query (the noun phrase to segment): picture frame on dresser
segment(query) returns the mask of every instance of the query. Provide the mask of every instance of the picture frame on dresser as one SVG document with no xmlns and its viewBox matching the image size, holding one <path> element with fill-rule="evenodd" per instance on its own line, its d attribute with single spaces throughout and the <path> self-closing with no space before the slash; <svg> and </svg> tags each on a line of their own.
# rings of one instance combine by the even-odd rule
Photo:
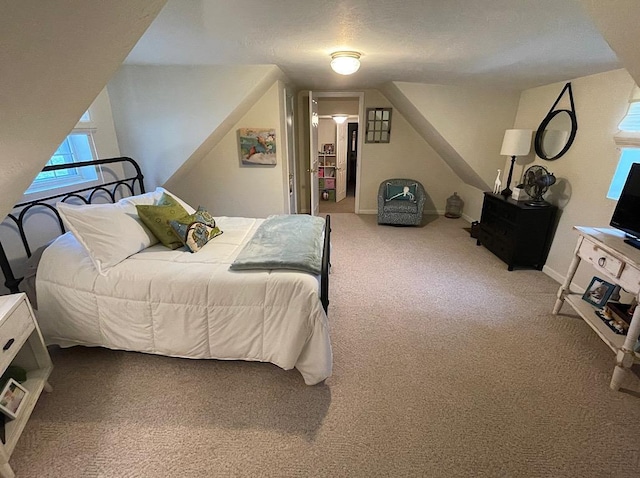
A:
<svg viewBox="0 0 640 478">
<path fill-rule="evenodd" d="M 598 277 L 594 276 L 582 297 L 583 300 L 598 308 L 605 307 L 615 288 L 615 285 L 608 282 Z"/>
</svg>

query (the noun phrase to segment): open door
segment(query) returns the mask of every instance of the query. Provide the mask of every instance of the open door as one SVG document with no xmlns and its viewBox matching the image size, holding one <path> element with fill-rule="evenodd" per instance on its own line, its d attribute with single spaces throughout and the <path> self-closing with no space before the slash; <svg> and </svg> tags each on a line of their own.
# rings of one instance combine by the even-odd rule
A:
<svg viewBox="0 0 640 478">
<path fill-rule="evenodd" d="M 346 197 L 347 183 L 347 123 L 336 124 L 337 129 L 336 132 L 336 189 L 336 203 L 342 200 Z"/>
<path fill-rule="evenodd" d="M 294 99 L 293 94 L 288 87 L 285 91 L 285 102 L 286 140 L 288 167 L 288 204 L 289 214 L 297 214 L 297 196 L 296 194 L 297 188 L 295 148 L 294 139 L 295 135 L 294 126 Z"/>
<path fill-rule="evenodd" d="M 315 216 L 319 214 L 319 203 L 320 199 L 319 195 L 318 166 L 319 166 L 318 149 L 318 126 L 319 122 L 318 111 L 318 104 L 317 99 L 313 97 L 313 92 L 309 90 L 310 139 L 309 143 L 310 147 L 310 165 L 309 169 L 310 179 L 310 189 L 311 203 L 310 207 L 311 215 Z"/>
</svg>

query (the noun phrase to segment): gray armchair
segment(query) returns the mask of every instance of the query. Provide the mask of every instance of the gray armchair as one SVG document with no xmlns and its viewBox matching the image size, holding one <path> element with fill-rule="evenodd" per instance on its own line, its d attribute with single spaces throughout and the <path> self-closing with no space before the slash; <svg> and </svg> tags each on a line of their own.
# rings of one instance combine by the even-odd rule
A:
<svg viewBox="0 0 640 478">
<path fill-rule="evenodd" d="M 425 191 L 423 185 L 416 180 L 395 178 L 383 181 L 379 186 L 378 197 L 378 224 L 405 225 L 420 225 L 422 220 L 423 208 L 426 197 Z"/>
</svg>

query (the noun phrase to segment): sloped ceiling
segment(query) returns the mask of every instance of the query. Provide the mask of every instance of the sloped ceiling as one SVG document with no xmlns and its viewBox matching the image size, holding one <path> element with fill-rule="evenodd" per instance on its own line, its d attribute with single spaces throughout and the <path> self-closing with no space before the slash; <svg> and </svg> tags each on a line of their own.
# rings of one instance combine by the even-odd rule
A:
<svg viewBox="0 0 640 478">
<path fill-rule="evenodd" d="M 640 37 L 640 2 L 636 0 L 581 0 L 582 5 L 590 16 L 602 35 L 621 61 L 625 68 L 635 80 L 636 84 L 640 84 Z"/>
<path fill-rule="evenodd" d="M 90 2 L 74 0 L 58 0 L 49 2 L 38 0 L 3 2 L 0 18 L 0 64 L 2 68 L 0 87 L 0 215 L 4 217 L 18 200 L 61 142 L 102 89 L 164 5 L 167 0 L 111 0 L 107 2 Z"/>
<path fill-rule="evenodd" d="M 618 68 L 620 63 L 577 0 L 332 0 L 316 1 L 282 0 L 266 2 L 262 0 L 170 0 L 126 60 L 127 64 L 181 65 L 240 65 L 275 64 L 301 89 L 349 90 L 373 88 L 390 81 L 476 86 L 480 85 L 520 90 Z M 330 53 L 346 49 L 362 52 L 362 67 L 356 74 L 346 77 L 334 73 L 329 69 Z"/>
</svg>

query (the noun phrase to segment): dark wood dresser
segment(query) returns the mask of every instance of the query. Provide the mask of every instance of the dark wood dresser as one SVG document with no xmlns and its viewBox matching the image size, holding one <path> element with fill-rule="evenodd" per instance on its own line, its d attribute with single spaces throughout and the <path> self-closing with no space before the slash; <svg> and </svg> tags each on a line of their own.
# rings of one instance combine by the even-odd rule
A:
<svg viewBox="0 0 640 478">
<path fill-rule="evenodd" d="M 544 207 L 525 205 L 530 200 L 522 201 L 516 201 L 510 198 L 505 199 L 502 195 L 485 192 L 480 227 L 477 244 L 484 246 L 507 264 L 509 272 L 518 267 L 530 267 L 542 270 L 548 254 L 555 226 L 557 207 L 552 205 Z"/>
</svg>

